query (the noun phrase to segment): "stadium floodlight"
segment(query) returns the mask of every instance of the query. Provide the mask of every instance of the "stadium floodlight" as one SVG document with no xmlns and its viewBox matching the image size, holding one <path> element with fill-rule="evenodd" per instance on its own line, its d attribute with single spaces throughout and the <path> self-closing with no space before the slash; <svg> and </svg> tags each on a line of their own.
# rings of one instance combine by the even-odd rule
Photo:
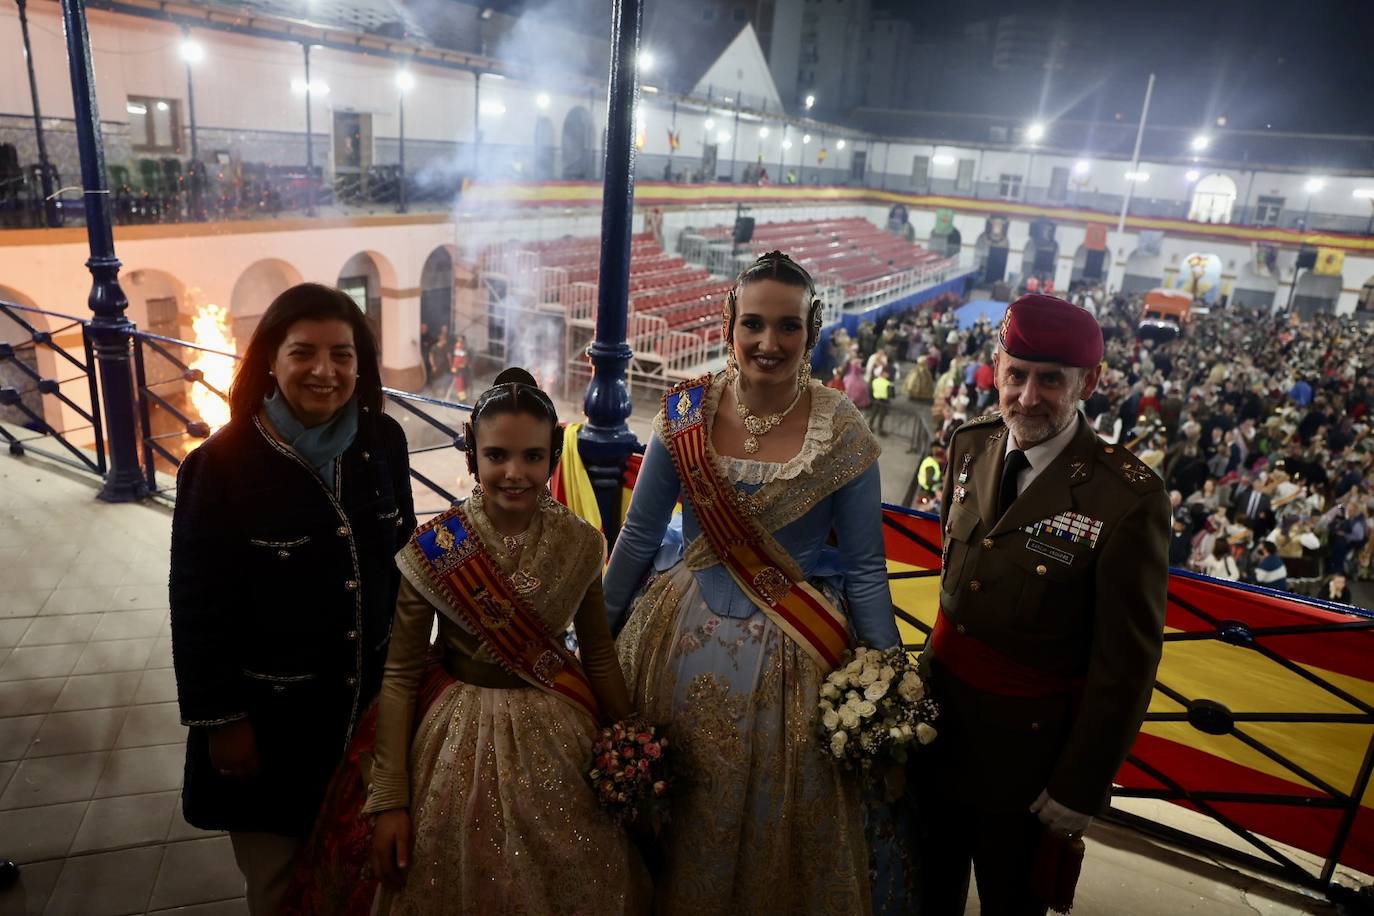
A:
<svg viewBox="0 0 1374 916">
<path fill-rule="evenodd" d="M 1073 167 L 1073 173 L 1080 176 L 1087 175 L 1091 169 L 1091 162 L 1085 159 L 1083 160 L 1078 160 Z"/>
<path fill-rule="evenodd" d="M 783 150 L 790 150 L 792 147 L 792 141 L 789 139 L 784 139 L 781 145 Z"/>
<path fill-rule="evenodd" d="M 845 149 L 846 145 L 846 141 L 843 139 L 839 139 L 836 144 L 837 149 L 841 150 Z"/>
<path fill-rule="evenodd" d="M 953 165 L 956 160 L 952 154 L 936 154 L 931 157 L 931 162 L 938 166 L 944 166 Z"/>
<path fill-rule="evenodd" d="M 758 137 L 765 139 L 770 135 L 770 129 L 766 126 L 761 126 L 758 131 Z"/>
<path fill-rule="evenodd" d="M 637 60 L 640 73 L 648 73 L 652 71 L 655 65 L 655 58 L 652 52 L 645 50 L 639 52 Z"/>
<path fill-rule="evenodd" d="M 1027 140 L 1033 143 L 1037 142 L 1044 138 L 1046 132 L 1046 128 L 1044 124 L 1039 122 L 1033 122 L 1025 128 L 1025 136 Z"/>
<path fill-rule="evenodd" d="M 709 132 L 715 128 L 715 121 L 711 118 L 707 118 L 703 124 L 704 129 Z"/>
<path fill-rule="evenodd" d="M 1352 197 L 1359 199 L 1365 199 L 1374 202 L 1374 187 L 1366 187 L 1362 188 L 1356 188 L 1352 193 Z"/>
<path fill-rule="evenodd" d="M 812 140 L 812 136 L 809 134 L 804 134 L 802 138 L 802 142 L 804 145 L 809 144 Z"/>
<path fill-rule="evenodd" d="M 731 135 L 728 131 L 722 130 L 716 134 L 716 139 L 718 144 L 722 144 L 727 142 L 731 139 Z"/>
<path fill-rule="evenodd" d="M 481 102 L 479 110 L 481 114 L 500 117 L 504 115 L 507 110 L 503 102 L 495 99 L 488 99 Z"/>
<path fill-rule="evenodd" d="M 1191 140 L 1191 149 L 1195 152 L 1203 152 L 1210 146 L 1211 138 L 1205 134 L 1198 134 Z"/>
<path fill-rule="evenodd" d="M 1124 178 L 1126 181 L 1136 183 L 1143 183 L 1148 181 L 1150 176 L 1148 172 L 1140 171 L 1125 172 Z"/>
<path fill-rule="evenodd" d="M 398 90 L 403 93 L 408 92 L 414 88 L 415 84 L 415 77 L 407 70 L 399 70 L 395 76 L 395 82 Z"/>
<path fill-rule="evenodd" d="M 1326 183 L 1325 179 L 1320 177 L 1313 177 L 1308 179 L 1304 186 L 1304 190 L 1309 194 L 1314 194 L 1323 190 Z"/>
<path fill-rule="evenodd" d="M 294 92 L 304 94 L 307 90 L 314 95 L 326 95 L 330 92 L 328 85 L 322 81 L 312 80 L 308 83 L 303 79 L 299 78 L 294 78 L 291 85 Z"/>
<path fill-rule="evenodd" d="M 814 94 L 808 94 L 805 98 L 805 108 L 808 110 L 812 109 L 815 103 L 816 99 Z"/>
<path fill-rule="evenodd" d="M 1195 183 L 1200 179 L 1201 173 L 1195 169 L 1190 169 L 1185 174 L 1185 178 L 1188 183 Z"/>
<path fill-rule="evenodd" d="M 551 104 L 551 97 L 546 93 L 539 93 L 535 98 L 536 105 L 539 110 L 547 110 Z"/>
<path fill-rule="evenodd" d="M 183 61 L 189 64 L 195 64 L 201 62 L 205 56 L 205 51 L 203 45 L 193 39 L 187 38 L 180 43 L 180 55 Z"/>
</svg>

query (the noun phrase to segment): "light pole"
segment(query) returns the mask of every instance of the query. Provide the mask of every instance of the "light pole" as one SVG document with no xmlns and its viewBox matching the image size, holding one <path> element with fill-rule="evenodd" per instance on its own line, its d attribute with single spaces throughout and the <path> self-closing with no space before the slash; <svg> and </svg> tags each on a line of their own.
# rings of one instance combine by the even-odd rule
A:
<svg viewBox="0 0 1374 916">
<path fill-rule="evenodd" d="M 205 216 L 202 208 L 203 170 L 199 155 L 193 76 L 193 65 L 204 59 L 204 48 L 190 37 L 189 29 L 184 29 L 180 50 L 180 54 L 185 64 L 186 74 L 190 148 L 191 153 L 187 179 L 189 187 L 190 213 L 192 220 L 202 220 Z"/>
<path fill-rule="evenodd" d="M 476 71 L 474 75 L 473 139 L 472 179 L 477 181 L 479 168 L 481 141 L 480 111 L 481 107 L 481 71 Z"/>
<path fill-rule="evenodd" d="M 55 198 L 52 183 L 52 172 L 47 153 L 44 135 L 26 12 L 27 0 L 16 0 L 19 15 L 30 93 L 40 171 L 40 186 L 44 201 L 44 217 L 45 225 L 51 228 L 60 226 L 62 221 L 59 201 Z"/>
<path fill-rule="evenodd" d="M 1304 188 L 1307 193 L 1307 197 L 1302 224 L 1303 231 L 1308 231 L 1313 197 L 1323 189 L 1325 185 L 1325 180 L 1321 178 L 1315 177 L 1310 179 L 1305 183 Z"/>
<path fill-rule="evenodd" d="M 94 281 L 87 301 L 94 315 L 88 327 L 94 346 L 109 452 L 109 467 L 98 498 L 110 502 L 128 502 L 148 495 L 139 460 L 133 376 L 131 370 L 131 335 L 134 328 L 126 314 L 127 299 L 117 279 L 121 264 L 115 253 L 112 221 L 89 37 L 83 0 L 62 0 L 61 4 L 68 55 L 90 256 L 86 263 Z M 98 440 L 102 433 L 98 427 L 94 432 Z"/>
<path fill-rule="evenodd" d="M 310 44 L 302 43 L 304 62 L 304 88 L 306 123 L 306 173 L 307 195 L 307 216 L 316 216 L 317 197 L 314 176 L 312 108 L 312 90 L 310 70 Z"/>
<path fill-rule="evenodd" d="M 415 83 L 413 75 L 407 70 L 403 69 L 396 74 L 396 84 L 398 92 L 399 144 L 399 163 L 397 212 L 403 214 L 408 211 L 407 190 L 407 182 L 405 162 L 405 95 L 413 88 Z"/>
<path fill-rule="evenodd" d="M 740 103 L 741 93 L 737 91 L 736 98 L 732 139 L 732 158 L 731 181 L 732 184 L 737 181 L 736 174 L 736 167 L 740 129 L 739 125 L 740 115 Z"/>
</svg>

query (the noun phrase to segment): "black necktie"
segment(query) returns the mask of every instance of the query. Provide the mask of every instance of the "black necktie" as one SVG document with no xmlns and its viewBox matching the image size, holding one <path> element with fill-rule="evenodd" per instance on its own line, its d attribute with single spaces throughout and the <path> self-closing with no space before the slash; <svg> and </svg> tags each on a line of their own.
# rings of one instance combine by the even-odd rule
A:
<svg viewBox="0 0 1374 916">
<path fill-rule="evenodd" d="M 1004 515 L 1018 496 L 1018 489 L 1017 485 L 1019 473 L 1031 465 L 1023 450 L 1013 450 L 1007 454 L 1002 477 L 999 500 L 999 518 Z"/>
</svg>

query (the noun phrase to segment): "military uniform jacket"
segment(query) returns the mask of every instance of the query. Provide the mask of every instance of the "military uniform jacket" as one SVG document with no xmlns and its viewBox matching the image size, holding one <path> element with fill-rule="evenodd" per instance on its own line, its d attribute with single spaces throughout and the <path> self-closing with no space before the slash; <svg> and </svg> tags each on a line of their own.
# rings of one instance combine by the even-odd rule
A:
<svg viewBox="0 0 1374 916">
<path fill-rule="evenodd" d="M 1059 803 L 1085 814 L 1097 813 L 1107 798 L 1113 778 L 1129 750 L 1147 708 L 1160 655 L 1167 595 L 1168 499 L 1162 481 L 1124 447 L 1103 444 L 1080 416 L 1076 433 L 1056 459 L 1036 477 L 1000 519 L 996 510 L 1009 430 L 999 415 L 965 423 L 952 438 L 944 484 L 944 539 L 940 602 L 949 625 L 1018 663 L 1072 681 L 1077 689 L 1049 697 L 1023 697 L 983 692 L 944 669 L 928 647 L 927 658 L 943 710 L 941 739 L 948 778 L 965 803 L 990 810 L 1024 810 L 1044 788 Z"/>
</svg>

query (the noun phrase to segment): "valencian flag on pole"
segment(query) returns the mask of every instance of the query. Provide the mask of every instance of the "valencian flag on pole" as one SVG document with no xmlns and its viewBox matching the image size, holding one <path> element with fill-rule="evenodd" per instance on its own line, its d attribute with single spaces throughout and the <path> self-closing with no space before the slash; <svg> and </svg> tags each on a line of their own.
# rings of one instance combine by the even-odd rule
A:
<svg viewBox="0 0 1374 916">
<path fill-rule="evenodd" d="M 675 131 L 670 128 L 667 129 L 669 149 L 675 153 L 680 147 L 680 131 Z"/>
</svg>

